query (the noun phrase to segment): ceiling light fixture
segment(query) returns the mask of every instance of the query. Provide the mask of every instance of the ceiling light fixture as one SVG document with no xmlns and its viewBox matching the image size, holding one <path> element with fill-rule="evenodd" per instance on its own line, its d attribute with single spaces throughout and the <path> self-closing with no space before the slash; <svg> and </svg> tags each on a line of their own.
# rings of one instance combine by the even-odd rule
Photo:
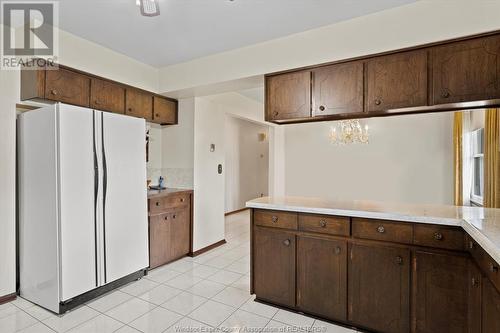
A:
<svg viewBox="0 0 500 333">
<path fill-rule="evenodd" d="M 330 140 L 333 144 L 342 145 L 356 143 L 369 144 L 369 136 L 368 125 L 365 125 L 364 130 L 362 127 L 358 119 L 353 120 L 344 120 L 337 123 L 331 127 L 329 136 Z M 336 132 L 338 128 L 340 133 Z"/>
<path fill-rule="evenodd" d="M 156 16 L 160 15 L 159 2 L 158 0 L 136 0 L 136 5 L 140 6 L 141 14 L 148 17 Z"/>
</svg>

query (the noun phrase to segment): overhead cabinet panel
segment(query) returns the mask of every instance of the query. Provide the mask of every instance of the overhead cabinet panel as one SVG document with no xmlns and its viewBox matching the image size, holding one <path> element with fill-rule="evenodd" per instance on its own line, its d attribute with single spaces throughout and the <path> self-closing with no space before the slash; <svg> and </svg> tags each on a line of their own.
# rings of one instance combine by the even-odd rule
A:
<svg viewBox="0 0 500 333">
<path fill-rule="evenodd" d="M 306 118 L 311 116 L 311 71 L 302 71 L 300 72 L 288 73 L 270 77 L 267 78 L 267 95 L 266 99 L 267 107 L 267 118 L 275 121 L 298 118 Z"/>
<path fill-rule="evenodd" d="M 148 121 L 152 121 L 153 111 L 153 97 L 151 94 L 141 90 L 132 88 L 128 88 L 126 91 L 126 109 L 125 114 L 135 117 L 142 118 L 146 119 Z"/>
<path fill-rule="evenodd" d="M 160 124 L 177 124 L 177 102 L 172 100 L 156 96 L 153 96 L 153 107 L 154 111 L 153 116 L 153 122 Z"/>
<path fill-rule="evenodd" d="M 427 96 L 428 92 L 427 83 L 427 50 L 416 51 L 401 53 L 369 59 L 366 63 L 367 79 L 366 104 L 368 112 L 384 111 L 384 110 L 419 106 L 423 106 L 427 105 Z"/>
<path fill-rule="evenodd" d="M 436 47 L 432 49 L 433 73 L 433 100 L 434 104 L 450 103 L 500 98 L 500 36 L 496 35 Z"/>
<path fill-rule="evenodd" d="M 95 109 L 106 111 L 123 114 L 125 111 L 125 88 L 118 84 L 108 81 L 93 78 L 91 82 L 91 107 Z"/>
<path fill-rule="evenodd" d="M 363 62 L 354 62 L 321 67 L 313 70 L 313 116 L 317 117 L 319 116 L 363 113 Z"/>
<path fill-rule="evenodd" d="M 90 78 L 84 75 L 68 70 L 61 68 L 57 70 L 46 70 L 45 91 L 45 98 L 51 100 L 75 105 L 89 107 L 90 87 Z"/>
</svg>

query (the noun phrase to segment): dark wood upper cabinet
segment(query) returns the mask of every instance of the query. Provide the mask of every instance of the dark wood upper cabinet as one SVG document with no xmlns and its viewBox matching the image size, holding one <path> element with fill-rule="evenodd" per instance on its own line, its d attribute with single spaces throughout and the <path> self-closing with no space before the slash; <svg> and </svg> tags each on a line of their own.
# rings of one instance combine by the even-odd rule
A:
<svg viewBox="0 0 500 333">
<path fill-rule="evenodd" d="M 417 51 L 407 52 L 373 58 L 366 61 L 366 107 L 368 112 L 375 112 L 393 109 L 427 105 L 427 96 L 428 92 L 427 79 L 427 50 L 419 50 Z"/>
<path fill-rule="evenodd" d="M 125 88 L 118 84 L 108 81 L 107 81 L 94 78 L 91 80 L 90 107 L 95 109 L 104 111 L 108 111 L 121 114 L 125 113 Z"/>
<path fill-rule="evenodd" d="M 171 125 L 177 123 L 177 101 L 175 101 L 157 96 L 153 96 L 153 122 L 156 123 L 165 125 L 167 124 Z"/>
<path fill-rule="evenodd" d="M 346 321 L 347 306 L 347 242 L 339 240 L 329 240 L 303 236 L 297 237 L 297 307 L 305 312 L 316 314 L 334 320 Z"/>
<path fill-rule="evenodd" d="M 432 48 L 433 76 L 433 104 L 439 104 L 491 99 L 500 98 L 500 35 L 491 36 L 449 44 Z"/>
<path fill-rule="evenodd" d="M 348 294 L 348 319 L 359 326 L 384 333 L 400 333 L 409 331 L 410 297 L 410 250 L 406 248 L 380 245 L 368 245 L 353 243 L 350 248 Z"/>
<path fill-rule="evenodd" d="M 312 71 L 313 83 L 313 107 L 312 109 L 314 117 L 320 116 L 350 114 L 363 112 L 363 62 L 353 62 L 334 65 L 317 68 Z"/>
<path fill-rule="evenodd" d="M 469 260 L 466 256 L 444 254 L 420 251 L 416 251 L 413 268 L 413 321 L 414 331 L 419 333 L 448 332 L 452 333 L 469 332 L 468 318 L 470 309 L 480 308 L 480 303 L 473 304 L 469 298 L 469 288 L 475 288 L 473 281 L 469 280 L 469 273 L 470 265 Z"/>
<path fill-rule="evenodd" d="M 311 116 L 311 71 L 301 71 L 268 77 L 266 80 L 266 119 L 275 121 L 299 118 L 306 118 Z"/>
<path fill-rule="evenodd" d="M 151 121 L 153 116 L 153 95 L 147 92 L 138 89 L 132 88 L 126 88 L 126 105 L 125 114 L 135 117 L 143 118 L 147 120 L 147 121 Z"/>
<path fill-rule="evenodd" d="M 483 279 L 482 294 L 482 333 L 496 333 L 500 332 L 500 294 L 495 288 L 491 282 L 486 278 Z"/>
<path fill-rule="evenodd" d="M 259 273 L 254 276 L 253 286 L 255 293 L 261 299 L 285 306 L 291 307 L 295 307 L 295 290 L 296 284 L 295 273 L 295 255 L 296 247 L 295 234 L 290 232 L 277 229 L 272 229 L 260 227 L 254 227 L 253 238 L 254 238 L 253 253 L 253 260 L 254 270 Z"/>
<path fill-rule="evenodd" d="M 84 75 L 68 70 L 61 68 L 57 70 L 49 70 L 45 71 L 46 78 L 45 79 L 45 98 L 51 100 L 85 107 L 89 107 L 90 97 L 90 78 Z"/>
</svg>

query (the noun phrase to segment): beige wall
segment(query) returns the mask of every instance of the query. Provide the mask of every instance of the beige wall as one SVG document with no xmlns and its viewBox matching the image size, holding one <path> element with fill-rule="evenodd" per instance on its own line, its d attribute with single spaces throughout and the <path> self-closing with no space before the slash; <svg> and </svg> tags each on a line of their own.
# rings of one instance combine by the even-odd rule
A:
<svg viewBox="0 0 500 333">
<path fill-rule="evenodd" d="M 453 158 L 452 139 L 453 117 L 452 113 L 442 113 L 366 119 L 361 122 L 370 126 L 371 137 L 368 145 L 352 145 L 338 146 L 330 143 L 328 136 L 332 122 L 290 125 L 285 129 L 285 187 L 287 195 L 320 197 L 347 200 L 369 200 L 397 202 L 441 204 L 452 204 L 453 196 Z"/>
<path fill-rule="evenodd" d="M 414 3 L 304 32 L 277 39 L 163 68 L 160 72 L 160 91 L 164 92 L 181 90 L 226 81 L 230 81 L 282 70 L 343 59 L 458 37 L 500 29 L 500 1 L 482 0 L 422 0 Z"/>
</svg>

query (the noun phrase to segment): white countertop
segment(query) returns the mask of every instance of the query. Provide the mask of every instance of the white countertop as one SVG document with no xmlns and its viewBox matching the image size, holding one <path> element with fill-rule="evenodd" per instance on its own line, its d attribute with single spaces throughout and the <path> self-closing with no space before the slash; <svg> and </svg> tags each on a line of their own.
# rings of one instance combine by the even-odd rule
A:
<svg viewBox="0 0 500 333">
<path fill-rule="evenodd" d="M 468 207 L 441 205 L 431 205 L 392 203 L 387 202 L 346 200 L 347 201 L 304 197 L 262 197 L 247 202 L 246 207 L 255 208 L 332 215 L 391 220 L 407 222 L 460 226 L 495 260 L 500 264 L 500 209 L 496 209 L 476 207 Z"/>
</svg>

